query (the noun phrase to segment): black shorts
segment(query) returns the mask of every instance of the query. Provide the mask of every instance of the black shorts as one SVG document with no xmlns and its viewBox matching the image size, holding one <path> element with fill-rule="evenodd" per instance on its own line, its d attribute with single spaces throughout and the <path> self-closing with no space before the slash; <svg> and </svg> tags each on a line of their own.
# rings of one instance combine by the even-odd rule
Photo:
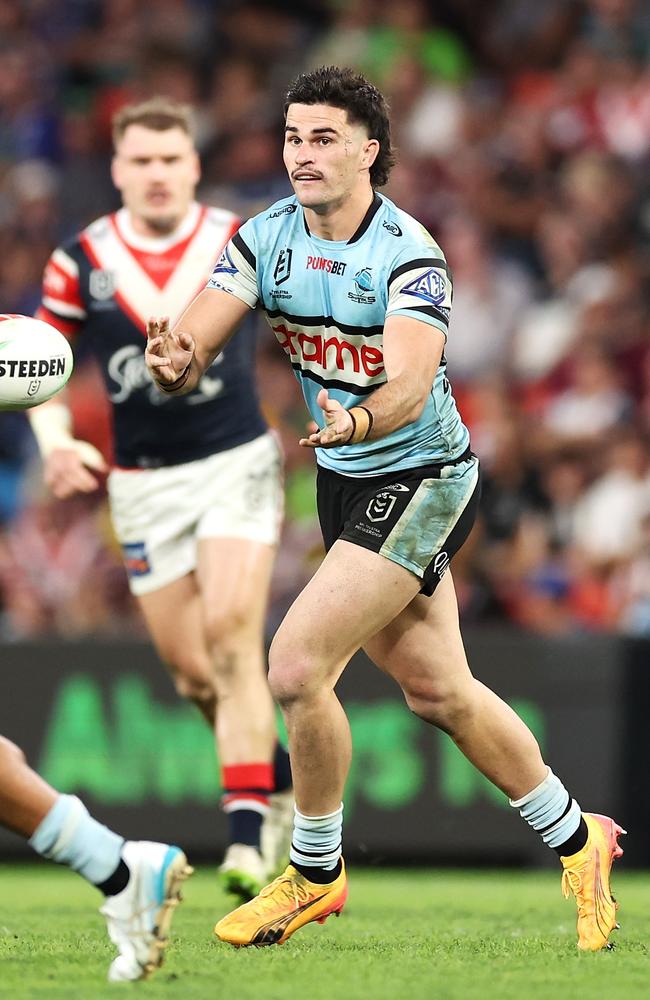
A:
<svg viewBox="0 0 650 1000">
<path fill-rule="evenodd" d="M 317 482 L 318 513 L 325 546 L 327 550 L 340 538 L 375 552 L 403 566 L 422 580 L 421 593 L 431 596 L 451 560 L 467 538 L 475 521 L 480 497 L 479 461 L 469 452 L 450 465 L 430 465 L 375 477 L 349 477 L 319 467 Z"/>
</svg>

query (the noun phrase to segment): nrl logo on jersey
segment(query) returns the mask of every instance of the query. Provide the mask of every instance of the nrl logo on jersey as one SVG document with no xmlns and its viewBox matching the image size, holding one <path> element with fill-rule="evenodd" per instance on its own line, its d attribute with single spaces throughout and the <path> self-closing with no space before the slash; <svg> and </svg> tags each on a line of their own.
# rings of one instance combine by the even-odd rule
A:
<svg viewBox="0 0 650 1000">
<path fill-rule="evenodd" d="M 444 278 L 437 269 L 431 269 L 406 285 L 402 289 L 402 293 L 420 298 L 438 307 L 444 300 L 446 293 L 446 286 Z"/>
<path fill-rule="evenodd" d="M 280 251 L 277 258 L 275 268 L 273 274 L 273 278 L 276 286 L 281 285 L 289 279 L 291 271 L 293 251 L 289 247 Z"/>
<path fill-rule="evenodd" d="M 89 293 L 95 300 L 104 301 L 112 298 L 116 290 L 116 276 L 114 271 L 100 268 L 95 268 L 90 272 L 89 281 Z"/>
<path fill-rule="evenodd" d="M 376 296 L 372 293 L 375 291 L 370 267 L 364 267 L 357 272 L 354 277 L 354 283 L 356 291 L 348 292 L 348 298 L 357 303 L 372 304 L 376 302 Z"/>
</svg>

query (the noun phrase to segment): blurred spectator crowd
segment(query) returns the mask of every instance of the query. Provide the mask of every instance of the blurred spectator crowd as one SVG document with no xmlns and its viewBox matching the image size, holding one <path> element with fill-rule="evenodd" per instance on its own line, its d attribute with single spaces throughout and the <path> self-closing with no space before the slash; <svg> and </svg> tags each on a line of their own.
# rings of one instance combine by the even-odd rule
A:
<svg viewBox="0 0 650 1000">
<path fill-rule="evenodd" d="M 506 622 L 550 636 L 606 630 L 650 637 L 650 12 L 642 0 L 429 0 L 309 0 L 299 4 L 216 0 L 0 0 L 0 309 L 31 314 L 38 304 L 41 269 L 52 247 L 118 203 L 109 178 L 111 114 L 125 101 L 162 93 L 195 105 L 203 172 L 200 196 L 249 216 L 289 191 L 281 158 L 282 91 L 297 72 L 323 64 L 351 65 L 366 73 L 390 100 L 399 161 L 385 193 L 425 225 L 443 246 L 454 273 L 454 303 L 447 353 L 451 382 L 485 474 L 481 521 L 454 565 L 465 622 Z M 44 495 L 30 431 L 22 414 L 1 414 L 0 419 L 0 634 L 12 639 L 52 631 L 65 635 L 139 629 L 100 498 L 55 504 Z M 289 365 L 268 336 L 262 335 L 259 362 L 262 397 L 287 449 L 289 517 L 276 575 L 270 627 L 275 625 L 322 555 L 314 513 L 312 456 L 296 446 L 306 418 Z M 109 450 L 109 428 L 92 366 L 84 366 L 83 346 L 72 400 L 78 434 Z"/>
</svg>

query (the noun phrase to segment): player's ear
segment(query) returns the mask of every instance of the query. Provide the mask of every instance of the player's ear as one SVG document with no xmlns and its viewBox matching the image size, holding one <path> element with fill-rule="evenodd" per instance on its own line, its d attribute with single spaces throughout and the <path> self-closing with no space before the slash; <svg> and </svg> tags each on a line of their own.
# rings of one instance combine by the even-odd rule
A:
<svg viewBox="0 0 650 1000">
<path fill-rule="evenodd" d="M 193 157 L 193 180 L 195 184 L 199 183 L 201 176 L 201 166 L 199 154 L 196 152 L 194 152 Z"/>
<path fill-rule="evenodd" d="M 362 152 L 362 167 L 365 169 L 369 169 L 375 161 L 379 153 L 380 147 L 380 142 L 376 139 L 368 139 L 364 144 Z"/>
<path fill-rule="evenodd" d="M 114 185 L 118 190 L 122 190 L 122 182 L 120 164 L 119 158 L 114 155 L 111 161 L 111 177 Z"/>
</svg>

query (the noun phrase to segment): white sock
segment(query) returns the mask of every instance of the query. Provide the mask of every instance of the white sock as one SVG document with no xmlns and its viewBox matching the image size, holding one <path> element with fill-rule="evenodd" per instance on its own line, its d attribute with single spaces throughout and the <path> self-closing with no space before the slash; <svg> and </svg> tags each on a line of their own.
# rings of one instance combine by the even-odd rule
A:
<svg viewBox="0 0 650 1000">
<path fill-rule="evenodd" d="M 335 868 L 342 854 L 343 803 L 337 810 L 330 814 L 314 817 L 304 815 L 295 807 L 294 830 L 290 852 L 290 862 L 303 866 L 323 868 L 330 871 Z"/>
<path fill-rule="evenodd" d="M 28 841 L 37 853 L 58 863 L 66 864 L 95 885 L 100 885 L 112 875 L 119 865 L 124 839 L 93 818 L 84 805 L 76 796 L 61 794 Z"/>
</svg>

